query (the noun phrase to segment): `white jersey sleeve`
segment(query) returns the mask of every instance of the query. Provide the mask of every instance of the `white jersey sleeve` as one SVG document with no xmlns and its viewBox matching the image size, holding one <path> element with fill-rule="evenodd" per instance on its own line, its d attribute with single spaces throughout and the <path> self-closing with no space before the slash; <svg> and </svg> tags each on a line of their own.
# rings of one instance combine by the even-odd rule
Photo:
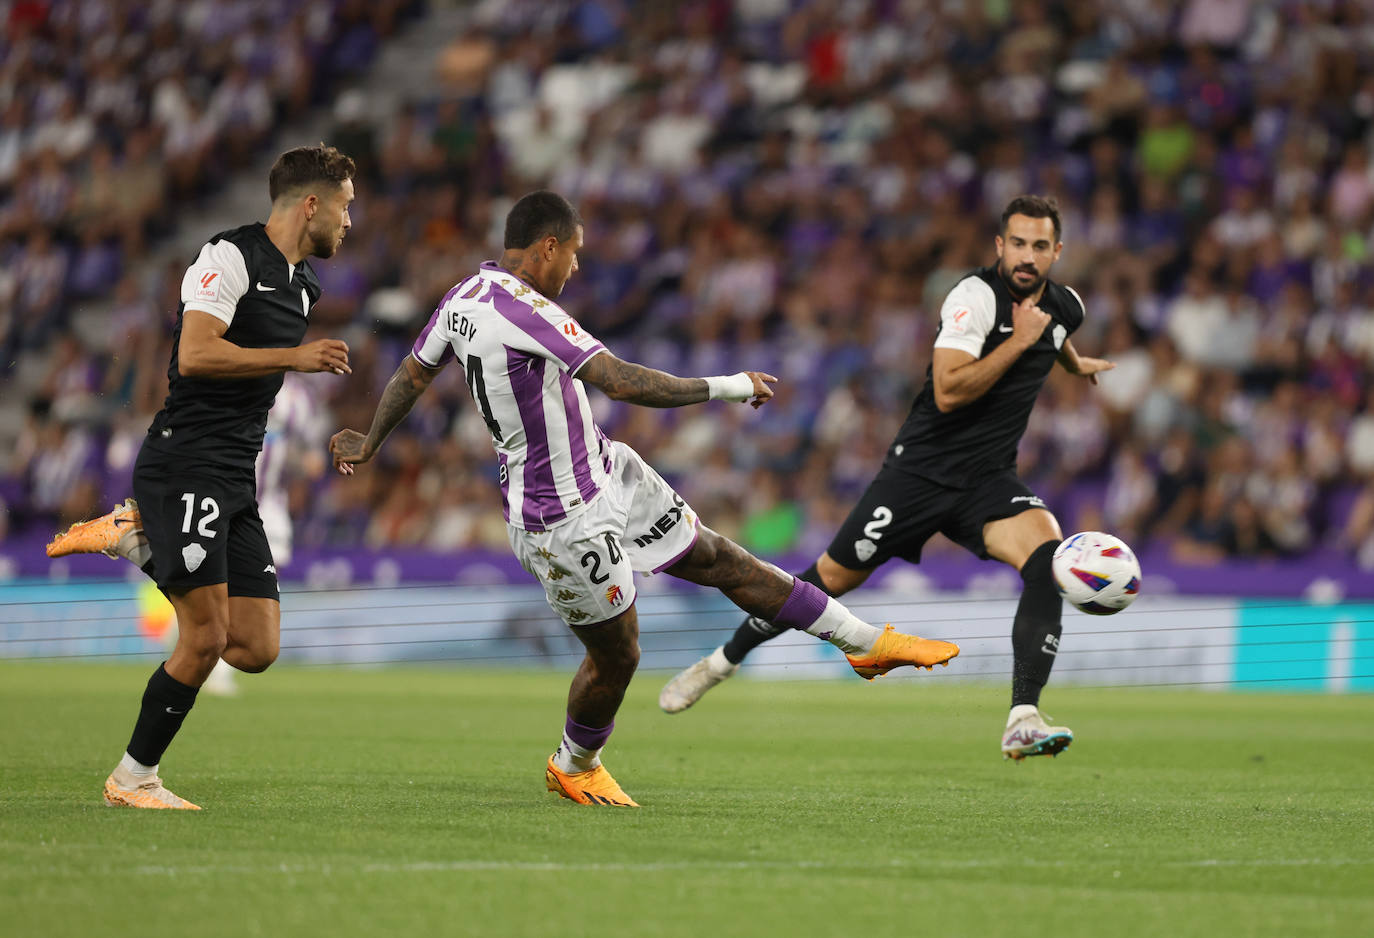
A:
<svg viewBox="0 0 1374 938">
<path fill-rule="evenodd" d="M 249 290 L 249 277 L 244 256 L 236 245 L 225 239 L 203 245 L 197 260 L 186 270 L 181 287 L 181 300 L 185 310 L 193 309 L 205 312 L 224 322 L 227 327 L 232 324 L 238 302 Z"/>
<path fill-rule="evenodd" d="M 979 358 L 986 338 L 993 328 L 996 320 L 996 299 L 991 287 L 979 277 L 970 276 L 959 282 L 948 294 L 941 309 L 941 326 L 933 347 L 961 350 Z"/>
<path fill-rule="evenodd" d="M 483 288 L 481 277 L 473 277 L 459 283 L 448 292 L 438 305 L 431 317 L 412 346 L 411 354 L 423 365 L 430 368 L 439 368 L 455 358 L 452 342 L 454 336 L 450 328 L 451 318 L 449 308 L 455 297 L 469 299 Z"/>
</svg>

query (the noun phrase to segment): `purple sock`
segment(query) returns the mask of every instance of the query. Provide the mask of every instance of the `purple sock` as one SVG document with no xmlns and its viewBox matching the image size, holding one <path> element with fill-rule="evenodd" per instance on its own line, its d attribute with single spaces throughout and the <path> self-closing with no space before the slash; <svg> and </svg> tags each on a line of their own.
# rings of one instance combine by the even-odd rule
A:
<svg viewBox="0 0 1374 938">
<path fill-rule="evenodd" d="M 804 631 L 818 620 L 825 610 L 829 599 L 826 593 L 809 583 L 799 578 L 794 578 L 792 591 L 779 612 L 772 620 L 775 625 Z"/>
<path fill-rule="evenodd" d="M 603 748 L 614 727 L 614 721 L 605 727 L 595 728 L 585 726 L 577 722 L 569 715 L 566 719 L 565 726 L 565 733 L 570 740 L 580 746 L 593 751 Z"/>
</svg>

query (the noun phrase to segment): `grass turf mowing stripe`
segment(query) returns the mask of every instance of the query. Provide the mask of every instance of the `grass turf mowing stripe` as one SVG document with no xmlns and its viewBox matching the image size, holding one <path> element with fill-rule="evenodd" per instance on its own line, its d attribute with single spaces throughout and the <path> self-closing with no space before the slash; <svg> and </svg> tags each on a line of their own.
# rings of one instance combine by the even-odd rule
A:
<svg viewBox="0 0 1374 938">
<path fill-rule="evenodd" d="M 376 930 L 475 935 L 908 935 L 916 928 L 938 935 L 1022 935 L 1030 922 L 1052 920 L 1056 938 L 1096 935 L 1357 935 L 1374 914 L 1367 887 L 1374 856 L 1374 814 L 1365 776 L 1374 759 L 1371 697 L 1048 688 L 1045 703 L 1078 737 L 1060 758 L 1003 763 L 997 749 L 1006 704 L 1003 686 L 848 681 L 785 685 L 736 679 L 685 714 L 668 717 L 654 706 L 660 680 L 645 675 L 633 685 L 605 758 L 642 810 L 609 812 L 580 807 L 543 792 L 542 767 L 561 730 L 568 674 L 417 668 L 370 670 L 282 668 L 243 678 L 240 698 L 201 700 L 162 766 L 170 787 L 207 807 L 202 813 L 152 813 L 102 807 L 98 788 L 127 738 L 146 673 L 145 667 L 0 662 L 6 760 L 0 768 L 0 902 L 9 934 L 88 935 L 128 921 L 148 935 L 249 935 L 347 935 Z"/>
</svg>

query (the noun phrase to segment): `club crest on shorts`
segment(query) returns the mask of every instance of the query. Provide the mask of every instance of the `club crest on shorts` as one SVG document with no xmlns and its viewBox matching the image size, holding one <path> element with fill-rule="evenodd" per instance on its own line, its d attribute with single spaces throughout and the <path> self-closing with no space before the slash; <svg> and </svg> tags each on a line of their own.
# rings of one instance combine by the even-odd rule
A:
<svg viewBox="0 0 1374 938">
<path fill-rule="evenodd" d="M 185 567 L 188 572 L 195 572 L 201 565 L 207 555 L 206 550 L 198 543 L 191 543 L 182 548 L 182 556 Z"/>
<path fill-rule="evenodd" d="M 870 539 L 864 538 L 855 542 L 854 546 L 855 554 L 859 561 L 866 562 L 874 556 L 876 552 L 876 544 Z"/>
<path fill-rule="evenodd" d="M 624 601 L 622 589 L 619 585 L 612 585 L 606 589 L 606 599 L 611 606 L 616 607 L 622 605 Z"/>
</svg>

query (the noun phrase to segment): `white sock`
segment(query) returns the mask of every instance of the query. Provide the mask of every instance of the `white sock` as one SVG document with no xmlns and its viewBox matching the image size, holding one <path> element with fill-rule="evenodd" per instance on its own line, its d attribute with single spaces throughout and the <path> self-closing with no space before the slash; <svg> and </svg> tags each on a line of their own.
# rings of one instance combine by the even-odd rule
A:
<svg viewBox="0 0 1374 938">
<path fill-rule="evenodd" d="M 1007 724 L 1008 727 L 1020 720 L 1038 713 L 1038 708 L 1036 705 L 1024 704 L 1013 706 L 1009 713 Z"/>
<path fill-rule="evenodd" d="M 588 749 L 571 740 L 565 732 L 560 745 L 554 756 L 554 764 L 558 769 L 566 774 L 572 774 L 589 771 L 600 765 L 599 753 L 601 749 Z"/>
<path fill-rule="evenodd" d="M 814 623 L 806 629 L 808 633 L 827 640 L 847 654 L 856 655 L 871 652 L 881 634 L 881 630 L 858 619 L 845 607 L 832 598 L 828 598 L 825 609 Z"/>
<path fill-rule="evenodd" d="M 723 645 L 718 647 L 707 657 L 708 667 L 715 675 L 725 675 L 733 672 L 738 666 L 728 660 L 724 654 Z"/>
<path fill-rule="evenodd" d="M 151 559 L 151 551 L 147 537 L 140 528 L 134 528 L 122 534 L 115 548 L 116 554 L 127 559 L 135 565 L 141 568 Z"/>
<path fill-rule="evenodd" d="M 159 766 L 156 764 L 152 766 L 147 766 L 134 759 L 130 754 L 126 752 L 120 762 L 120 766 L 136 777 L 145 778 L 156 775 Z"/>
</svg>

